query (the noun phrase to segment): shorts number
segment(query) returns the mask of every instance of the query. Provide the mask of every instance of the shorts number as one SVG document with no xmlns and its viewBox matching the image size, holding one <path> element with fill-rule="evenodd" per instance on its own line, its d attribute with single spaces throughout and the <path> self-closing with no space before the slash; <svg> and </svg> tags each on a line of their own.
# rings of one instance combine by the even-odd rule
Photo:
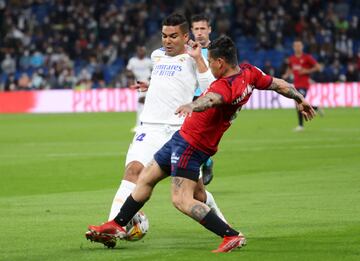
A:
<svg viewBox="0 0 360 261">
<path fill-rule="evenodd" d="M 136 141 L 143 141 L 143 140 L 146 135 L 146 133 L 142 133 L 140 134 L 136 137 Z"/>
</svg>

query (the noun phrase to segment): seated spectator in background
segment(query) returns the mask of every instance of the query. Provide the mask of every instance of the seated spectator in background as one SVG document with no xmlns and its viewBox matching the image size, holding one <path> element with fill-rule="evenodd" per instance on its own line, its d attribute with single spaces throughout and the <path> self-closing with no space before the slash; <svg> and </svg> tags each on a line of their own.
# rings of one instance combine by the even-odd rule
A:
<svg viewBox="0 0 360 261">
<path fill-rule="evenodd" d="M 31 80 L 27 73 L 22 73 L 18 81 L 18 86 L 19 90 L 29 90 L 31 86 Z"/>
<path fill-rule="evenodd" d="M 17 80 L 15 78 L 14 74 L 12 74 L 8 75 L 8 76 L 4 86 L 4 91 L 12 91 L 17 90 Z"/>
<path fill-rule="evenodd" d="M 33 73 L 31 81 L 31 88 L 36 90 L 40 90 L 45 89 L 46 85 L 47 87 L 46 81 L 44 77 L 44 73 L 42 69 L 38 69 L 37 71 Z"/>
<path fill-rule="evenodd" d="M 137 83 L 138 82 L 142 82 L 149 83 L 152 69 L 152 62 L 150 58 L 146 54 L 146 50 L 145 46 L 137 46 L 136 51 L 136 55 L 130 59 L 126 67 L 127 73 L 131 78 L 129 78 L 129 86 Z M 135 127 L 131 130 L 136 132 L 136 127 L 140 125 L 140 114 L 142 113 L 146 97 L 146 92 L 142 92 L 138 91 L 138 98 L 137 111 L 136 122 Z"/>
<path fill-rule="evenodd" d="M 16 72 L 16 62 L 14 58 L 13 59 L 10 53 L 6 53 L 5 58 L 2 62 L 1 64 L 1 68 L 3 72 L 7 75 L 14 75 Z"/>
<path fill-rule="evenodd" d="M 346 75 L 346 82 L 356 82 L 360 81 L 360 75 L 359 69 L 356 69 L 356 65 L 352 62 L 349 62 L 347 66 L 347 71 L 345 77 Z"/>
</svg>

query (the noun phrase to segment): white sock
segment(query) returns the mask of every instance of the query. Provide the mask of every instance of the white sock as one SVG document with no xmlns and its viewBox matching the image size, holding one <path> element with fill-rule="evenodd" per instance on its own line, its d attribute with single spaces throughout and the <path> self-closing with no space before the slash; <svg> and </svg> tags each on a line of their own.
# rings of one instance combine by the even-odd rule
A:
<svg viewBox="0 0 360 261">
<path fill-rule="evenodd" d="M 211 208 L 217 215 L 218 216 L 226 223 L 228 223 L 225 218 L 224 216 L 218 207 L 213 196 L 209 191 L 205 190 L 206 194 L 206 200 L 205 204 Z"/>
<path fill-rule="evenodd" d="M 126 180 L 122 180 L 119 188 L 113 200 L 110 213 L 109 215 L 109 219 L 107 220 L 112 220 L 116 217 L 125 201 L 126 201 L 127 197 L 132 193 L 135 188 L 136 184 Z"/>
</svg>

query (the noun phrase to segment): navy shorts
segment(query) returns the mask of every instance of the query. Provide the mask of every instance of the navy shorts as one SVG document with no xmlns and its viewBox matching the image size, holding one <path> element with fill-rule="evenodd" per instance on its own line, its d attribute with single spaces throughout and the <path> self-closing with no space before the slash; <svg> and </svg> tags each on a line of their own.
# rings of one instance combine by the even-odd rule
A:
<svg viewBox="0 0 360 261">
<path fill-rule="evenodd" d="M 199 178 L 199 174 L 200 166 L 206 162 L 210 156 L 192 146 L 182 138 L 178 130 L 172 137 L 154 156 L 155 161 L 157 162 L 163 171 L 172 176 L 183 177 L 197 182 Z"/>
</svg>

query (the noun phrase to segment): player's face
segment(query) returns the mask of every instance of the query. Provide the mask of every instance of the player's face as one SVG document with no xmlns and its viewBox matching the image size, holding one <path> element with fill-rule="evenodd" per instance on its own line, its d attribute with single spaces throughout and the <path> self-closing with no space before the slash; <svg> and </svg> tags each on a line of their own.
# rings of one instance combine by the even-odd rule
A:
<svg viewBox="0 0 360 261">
<path fill-rule="evenodd" d="M 145 47 L 137 47 L 137 56 L 141 59 L 145 57 L 146 50 Z"/>
<path fill-rule="evenodd" d="M 195 41 L 200 42 L 201 46 L 206 48 L 209 43 L 209 36 L 211 32 L 211 26 L 208 25 L 207 21 L 196 21 L 198 22 L 193 22 L 192 25 L 191 29 L 193 34 L 195 38 Z"/>
<path fill-rule="evenodd" d="M 162 29 L 162 44 L 165 49 L 166 54 L 170 56 L 175 56 L 185 52 L 185 45 L 187 42 L 189 38 L 188 37 L 188 33 L 183 33 L 180 28 L 180 26 L 163 26 Z"/>
<path fill-rule="evenodd" d="M 217 58 L 213 59 L 215 58 L 211 57 L 211 51 L 209 51 L 208 54 L 208 59 L 209 67 L 212 73 L 215 78 L 219 78 L 221 77 L 223 73 L 221 59 Z"/>
<path fill-rule="evenodd" d="M 298 41 L 296 41 L 293 43 L 293 47 L 295 54 L 301 54 L 303 51 L 303 46 L 302 42 Z"/>
</svg>

